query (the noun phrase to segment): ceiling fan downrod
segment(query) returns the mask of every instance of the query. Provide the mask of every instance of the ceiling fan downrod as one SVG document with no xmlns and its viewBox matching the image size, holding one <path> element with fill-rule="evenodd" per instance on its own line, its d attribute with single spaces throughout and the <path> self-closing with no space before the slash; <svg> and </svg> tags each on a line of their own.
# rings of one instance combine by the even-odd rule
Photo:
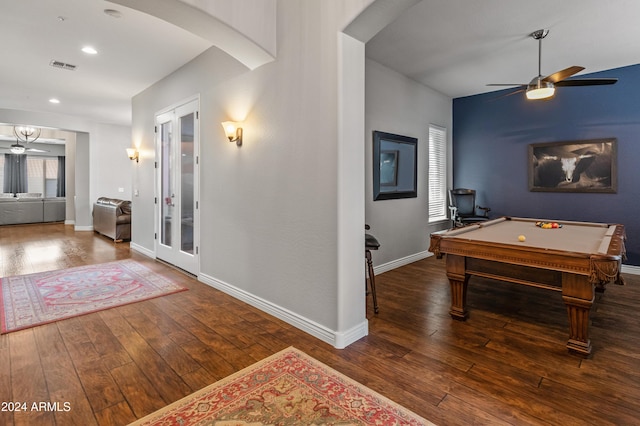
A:
<svg viewBox="0 0 640 426">
<path fill-rule="evenodd" d="M 538 76 L 542 78 L 541 70 L 542 48 L 542 39 L 543 39 L 548 35 L 549 31 L 548 29 L 542 29 L 535 31 L 530 35 L 536 40 L 538 40 L 539 46 L 538 68 Z"/>
</svg>

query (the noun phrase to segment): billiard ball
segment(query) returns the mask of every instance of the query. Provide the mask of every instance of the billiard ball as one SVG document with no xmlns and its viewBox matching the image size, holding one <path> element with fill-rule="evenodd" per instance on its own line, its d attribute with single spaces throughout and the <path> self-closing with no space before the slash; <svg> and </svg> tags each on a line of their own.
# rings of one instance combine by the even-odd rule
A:
<svg viewBox="0 0 640 426">
<path fill-rule="evenodd" d="M 526 238 L 524 235 L 519 235 L 518 237 L 518 241 L 523 242 L 527 239 Z"/>
</svg>

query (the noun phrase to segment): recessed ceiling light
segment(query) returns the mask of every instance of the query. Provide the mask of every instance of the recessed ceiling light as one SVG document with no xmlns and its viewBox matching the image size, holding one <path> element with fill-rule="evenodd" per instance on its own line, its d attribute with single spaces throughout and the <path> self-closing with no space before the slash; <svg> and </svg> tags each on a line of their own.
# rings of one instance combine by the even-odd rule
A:
<svg viewBox="0 0 640 426">
<path fill-rule="evenodd" d="M 55 98 L 51 98 L 50 100 L 49 98 L 49 102 L 53 104 L 59 104 L 60 102 L 60 100 Z"/>
<path fill-rule="evenodd" d="M 94 55 L 98 53 L 96 49 L 90 46 L 86 46 L 82 48 L 82 50 L 83 52 L 89 54 Z"/>
</svg>

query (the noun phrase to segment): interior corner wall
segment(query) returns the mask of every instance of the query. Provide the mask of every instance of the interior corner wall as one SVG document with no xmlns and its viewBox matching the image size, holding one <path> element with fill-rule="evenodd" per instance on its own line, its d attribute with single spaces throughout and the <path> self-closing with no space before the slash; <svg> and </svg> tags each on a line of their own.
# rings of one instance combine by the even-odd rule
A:
<svg viewBox="0 0 640 426">
<path fill-rule="evenodd" d="M 366 300 L 362 296 L 362 287 L 352 283 L 365 283 L 365 274 L 363 264 L 364 230 L 364 164 L 362 160 L 364 155 L 365 87 L 363 76 L 365 72 L 365 44 L 341 32 L 339 36 L 338 132 L 337 143 L 338 150 L 337 219 L 337 246 L 338 260 L 337 271 L 338 293 L 337 297 L 338 311 L 338 325 L 342 338 L 335 346 L 341 348 L 350 343 L 344 335 L 352 333 L 346 331 L 355 327 L 363 334 L 368 334 L 368 323 L 362 321 L 366 316 Z"/>
<path fill-rule="evenodd" d="M 380 250 L 372 252 L 374 265 L 385 270 L 393 268 L 384 265 L 401 265 L 428 255 L 429 239 L 430 233 L 444 228 L 450 223 L 429 224 L 428 219 L 428 147 L 429 125 L 434 124 L 447 129 L 447 139 L 451 141 L 452 125 L 452 99 L 432 89 L 418 83 L 372 60 L 366 60 L 366 104 L 365 201 L 366 222 L 371 228 L 369 232 L 377 238 L 381 245 Z M 410 198 L 373 201 L 373 145 L 372 134 L 375 130 L 411 137 L 418 138 L 417 159 L 417 198 Z"/>
<path fill-rule="evenodd" d="M 490 207 L 492 216 L 516 216 L 562 220 L 572 220 L 624 224 L 627 235 L 627 265 L 640 265 L 640 218 L 636 213 L 640 207 L 640 177 L 638 166 L 640 162 L 640 101 L 640 64 L 586 75 L 595 78 L 616 77 L 620 81 L 610 86 L 574 87 L 559 87 L 553 100 L 538 102 L 527 101 L 524 94 L 498 98 L 504 91 L 455 99 L 453 103 L 454 131 L 453 136 L 454 158 L 453 169 L 455 186 L 473 188 L 478 191 L 478 204 Z M 528 186 L 528 145 L 534 143 L 587 140 L 601 138 L 617 138 L 617 174 L 618 188 L 616 193 L 588 193 L 532 192 Z"/>
<path fill-rule="evenodd" d="M 65 181 L 66 190 L 65 215 L 65 224 L 70 225 L 74 225 L 75 223 L 76 212 L 75 208 L 76 178 L 76 170 L 75 166 L 76 158 L 76 138 L 77 136 L 75 132 L 67 132 L 67 138 L 65 141 Z"/>
<path fill-rule="evenodd" d="M 75 188 L 74 203 L 76 207 L 74 224 L 75 230 L 84 231 L 92 230 L 92 212 L 90 174 L 90 137 L 89 133 L 83 132 L 76 132 L 75 178 Z"/>
<path fill-rule="evenodd" d="M 154 217 L 153 116 L 162 109 L 194 95 L 200 95 L 200 218 L 200 280 L 243 296 L 261 305 L 273 308 L 294 325 L 302 323 L 314 329 L 328 341 L 334 336 L 366 322 L 364 308 L 357 320 L 338 322 L 338 194 L 338 33 L 343 26 L 348 4 L 319 1 L 277 1 L 277 35 L 278 57 L 272 62 L 250 71 L 216 48 L 212 48 L 172 74 L 133 98 L 133 137 L 143 153 L 133 186 L 140 196 L 134 196 L 133 215 L 133 242 L 146 250 L 154 251 L 154 226 L 149 218 Z M 227 141 L 220 123 L 229 119 L 243 122 L 244 138 L 241 148 Z M 347 284 L 358 290 L 362 301 L 365 296 L 361 280 Z M 361 260 L 353 268 L 364 268 L 360 255 Z"/>
</svg>

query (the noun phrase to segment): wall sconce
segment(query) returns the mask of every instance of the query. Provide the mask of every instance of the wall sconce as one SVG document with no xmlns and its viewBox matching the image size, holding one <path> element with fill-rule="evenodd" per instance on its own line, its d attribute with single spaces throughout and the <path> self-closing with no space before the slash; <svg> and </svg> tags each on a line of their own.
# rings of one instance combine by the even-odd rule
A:
<svg viewBox="0 0 640 426">
<path fill-rule="evenodd" d="M 227 122 L 222 122 L 222 125 L 225 131 L 225 133 L 230 142 L 236 142 L 236 146 L 242 146 L 243 132 L 241 125 L 241 123 L 229 121 L 225 121 Z"/>
<path fill-rule="evenodd" d="M 128 157 L 131 160 L 135 160 L 138 164 L 139 160 L 139 153 L 136 148 L 128 148 L 126 149 Z"/>
</svg>

